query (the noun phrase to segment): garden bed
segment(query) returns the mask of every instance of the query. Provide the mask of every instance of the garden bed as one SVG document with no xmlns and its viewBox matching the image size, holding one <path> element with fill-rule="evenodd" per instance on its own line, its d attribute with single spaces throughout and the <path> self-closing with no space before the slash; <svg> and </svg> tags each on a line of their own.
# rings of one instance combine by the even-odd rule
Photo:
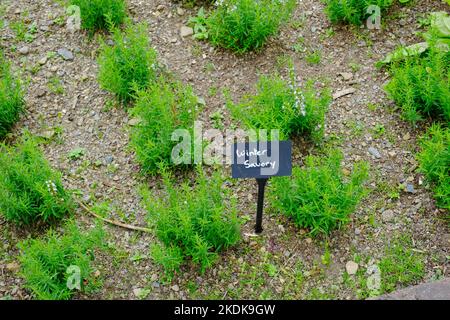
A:
<svg viewBox="0 0 450 320">
<path fill-rule="evenodd" d="M 383 29 L 375 30 L 330 24 L 321 1 L 307 0 L 298 3 L 289 23 L 259 51 L 240 55 L 214 47 L 208 42 L 180 36 L 180 29 L 187 24 L 189 17 L 197 15 L 198 8 L 181 8 L 179 3 L 166 0 L 144 1 L 128 0 L 129 15 L 134 22 L 148 23 L 148 35 L 161 63 L 206 102 L 198 117 L 206 128 L 227 128 L 236 123 L 221 92 L 226 88 L 234 102 L 239 101 L 248 93 L 254 94 L 259 75 L 278 71 L 285 76 L 288 57 L 292 58 L 297 79 L 302 84 L 308 79 L 317 79 L 316 88 L 330 87 L 334 97 L 325 118 L 324 138 L 319 147 L 300 138 L 294 138 L 293 165 L 302 166 L 307 155 L 319 155 L 326 146 L 343 150 L 343 173 L 347 176 L 357 161 L 365 160 L 370 165 L 368 187 L 370 192 L 355 209 L 349 223 L 327 235 L 312 235 L 266 203 L 263 232 L 261 236 L 252 236 L 256 206 L 256 183 L 252 180 L 232 180 L 230 167 L 221 169 L 244 223 L 241 230 L 242 240 L 233 247 L 221 252 L 215 264 L 202 273 L 196 265 L 186 264 L 168 281 L 162 268 L 151 258 L 150 247 L 159 240 L 152 234 L 128 230 L 107 224 L 107 249 L 96 253 L 95 275 L 103 284 L 91 293 L 74 295 L 78 299 L 362 299 L 372 295 L 366 283 L 373 265 L 384 266 L 387 275 L 382 280 L 382 294 L 399 288 L 449 276 L 450 235 L 445 211 L 437 206 L 423 175 L 417 172 L 418 141 L 428 123 L 422 122 L 415 126 L 404 120 L 384 91 L 389 75 L 388 71 L 376 69 L 375 64 L 398 46 L 416 43 L 420 38 L 413 32 L 422 30 L 417 21 L 431 11 L 448 11 L 449 6 L 438 1 L 424 0 L 417 4 L 393 8 L 383 20 Z M 32 1 L 18 0 L 0 7 L 1 47 L 23 80 L 27 78 L 25 99 L 26 111 L 6 142 L 19 141 L 22 128 L 43 139 L 41 149 L 52 167 L 62 173 L 62 183 L 67 190 L 76 190 L 79 199 L 109 217 L 132 225 L 147 226 L 146 213 L 139 190 L 143 185 L 163 196 L 161 175 L 143 176 L 130 143 L 130 133 L 136 124 L 126 109 L 117 105 L 113 95 L 101 89 L 98 80 L 99 33 L 91 37 L 84 31 L 69 32 L 65 23 L 65 8 L 57 1 L 46 0 Z M 43 237 L 46 227 L 20 227 L 0 216 L 0 299 L 30 299 L 34 298 L 20 275 L 18 243 L 30 237 Z M 89 230 L 97 221 L 80 206 L 73 215 L 82 230 Z M 36 26 L 29 41 L 19 39 L 11 26 L 13 22 Z M 175 172 L 177 180 L 194 179 L 196 171 Z M 55 229 L 61 231 L 61 224 L 54 223 Z"/>
</svg>

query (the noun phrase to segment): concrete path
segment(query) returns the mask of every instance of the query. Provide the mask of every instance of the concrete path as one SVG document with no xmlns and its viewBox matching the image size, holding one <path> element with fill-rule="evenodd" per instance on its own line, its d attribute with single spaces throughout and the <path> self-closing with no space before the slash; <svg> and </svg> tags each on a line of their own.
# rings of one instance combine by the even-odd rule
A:
<svg viewBox="0 0 450 320">
<path fill-rule="evenodd" d="M 410 287 L 396 291 L 386 295 L 381 296 L 374 299 L 381 300 L 450 300 L 450 278 L 446 278 L 442 280 L 429 283 L 421 284 L 416 286 Z"/>
</svg>

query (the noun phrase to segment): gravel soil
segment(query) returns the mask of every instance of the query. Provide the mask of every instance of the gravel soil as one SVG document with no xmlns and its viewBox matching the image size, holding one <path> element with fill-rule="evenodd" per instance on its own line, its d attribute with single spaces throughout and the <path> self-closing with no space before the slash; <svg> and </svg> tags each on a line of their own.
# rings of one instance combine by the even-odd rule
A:
<svg viewBox="0 0 450 320">
<path fill-rule="evenodd" d="M 394 8 L 384 20 L 382 30 L 372 31 L 342 26 L 331 26 L 323 11 L 323 3 L 315 0 L 300 0 L 291 23 L 261 51 L 241 56 L 211 47 L 209 43 L 180 37 L 180 29 L 199 8 L 178 10 L 179 3 L 166 0 L 129 0 L 129 13 L 134 21 L 148 23 L 150 37 L 162 63 L 182 80 L 192 86 L 197 94 L 205 99 L 206 106 L 200 116 L 205 128 L 213 126 L 211 115 L 218 111 L 224 113 L 223 124 L 227 128 L 232 122 L 220 90 L 229 89 L 235 101 L 252 92 L 259 75 L 282 70 L 287 56 L 293 59 L 298 80 L 317 79 L 319 86 L 329 85 L 336 96 L 350 88 L 350 94 L 334 99 L 327 116 L 325 144 L 341 148 L 345 154 L 344 166 L 348 171 L 356 161 L 365 160 L 370 163 L 370 194 L 357 209 L 348 225 L 326 237 L 310 238 L 306 230 L 299 230 L 290 220 L 266 209 L 263 235 L 258 237 L 249 236 L 253 228 L 257 186 L 253 180 L 231 182 L 240 206 L 240 215 L 248 217 L 240 244 L 222 254 L 215 265 L 203 274 L 187 265 L 171 282 L 164 281 L 163 272 L 149 257 L 149 245 L 156 240 L 152 235 L 107 226 L 111 250 L 98 256 L 97 268 L 103 280 L 103 289 L 89 296 L 77 295 L 77 299 L 192 299 L 196 298 L 241 299 L 275 298 L 284 299 L 312 299 L 323 298 L 350 299 L 365 298 L 357 277 L 365 277 L 365 270 L 383 257 L 385 244 L 401 233 L 412 236 L 415 250 L 423 255 L 426 271 L 421 283 L 449 275 L 450 232 L 421 175 L 416 173 L 417 138 L 423 130 L 403 121 L 382 89 L 389 75 L 375 68 L 375 63 L 400 44 L 411 44 L 418 40 L 418 19 L 428 12 L 449 9 L 441 1 L 418 0 L 415 5 Z M 14 131 L 16 138 L 25 129 L 46 139 L 41 148 L 53 167 L 62 172 L 65 186 L 79 191 L 80 197 L 87 203 L 107 201 L 112 205 L 111 217 L 136 225 L 145 226 L 145 212 L 141 207 L 138 189 L 142 184 L 157 189 L 161 179 L 142 177 L 129 144 L 130 119 L 125 109 L 114 107 L 113 97 L 98 86 L 97 78 L 98 36 L 91 38 L 83 32 L 70 33 L 64 22 L 64 7 L 52 0 L 16 0 L 2 1 L 4 26 L 0 30 L 0 45 L 28 83 L 26 96 L 27 112 Z M 20 240 L 43 233 L 17 227 L 0 219 L 0 298 L 32 299 L 19 274 L 16 244 Z M 21 19 L 30 24 L 36 22 L 37 30 L 33 42 L 18 41 L 9 25 Z M 293 160 L 296 165 L 301 165 L 304 156 L 315 151 L 312 146 L 296 141 Z M 345 279 L 346 263 L 359 257 L 359 271 L 351 285 Z M 74 215 L 86 229 L 96 221 L 80 209 Z M 322 60 L 317 64 L 308 64 L 306 57 L 313 51 L 320 52 Z M 76 148 L 85 148 L 85 153 L 79 160 L 70 160 L 67 155 Z M 61 49 L 69 50 L 73 57 L 50 54 Z M 409 188 L 400 190 L 398 198 L 390 196 L 401 183 Z M 302 37 L 304 52 L 295 47 Z M 229 175 L 229 167 L 223 173 Z"/>
</svg>

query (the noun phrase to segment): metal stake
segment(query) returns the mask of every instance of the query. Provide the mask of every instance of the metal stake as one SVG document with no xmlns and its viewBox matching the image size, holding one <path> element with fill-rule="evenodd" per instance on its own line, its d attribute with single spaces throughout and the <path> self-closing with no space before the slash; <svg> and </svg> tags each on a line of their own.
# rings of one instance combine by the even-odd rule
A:
<svg viewBox="0 0 450 320">
<path fill-rule="evenodd" d="M 265 187 L 268 180 L 268 178 L 257 178 L 256 180 L 258 184 L 258 194 L 257 213 L 256 218 L 255 233 L 259 234 L 263 231 L 262 224 L 263 209 L 264 203 L 264 197 Z"/>
</svg>

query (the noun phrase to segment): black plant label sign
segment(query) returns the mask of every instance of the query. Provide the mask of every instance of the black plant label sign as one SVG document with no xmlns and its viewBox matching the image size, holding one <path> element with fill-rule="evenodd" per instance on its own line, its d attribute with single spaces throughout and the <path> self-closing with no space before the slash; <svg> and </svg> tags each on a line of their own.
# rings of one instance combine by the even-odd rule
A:
<svg viewBox="0 0 450 320">
<path fill-rule="evenodd" d="M 262 225 L 265 187 L 267 182 L 270 177 L 281 176 L 290 176 L 292 173 L 292 141 L 259 141 L 255 142 L 250 142 L 234 143 L 233 148 L 232 178 L 256 178 L 258 186 L 257 214 L 256 216 L 255 233 L 258 234 L 264 231 Z"/>
<path fill-rule="evenodd" d="M 292 141 L 258 141 L 254 142 L 240 142 L 233 144 L 232 178 L 251 178 L 262 179 L 277 176 L 290 176 L 292 173 Z"/>
</svg>

